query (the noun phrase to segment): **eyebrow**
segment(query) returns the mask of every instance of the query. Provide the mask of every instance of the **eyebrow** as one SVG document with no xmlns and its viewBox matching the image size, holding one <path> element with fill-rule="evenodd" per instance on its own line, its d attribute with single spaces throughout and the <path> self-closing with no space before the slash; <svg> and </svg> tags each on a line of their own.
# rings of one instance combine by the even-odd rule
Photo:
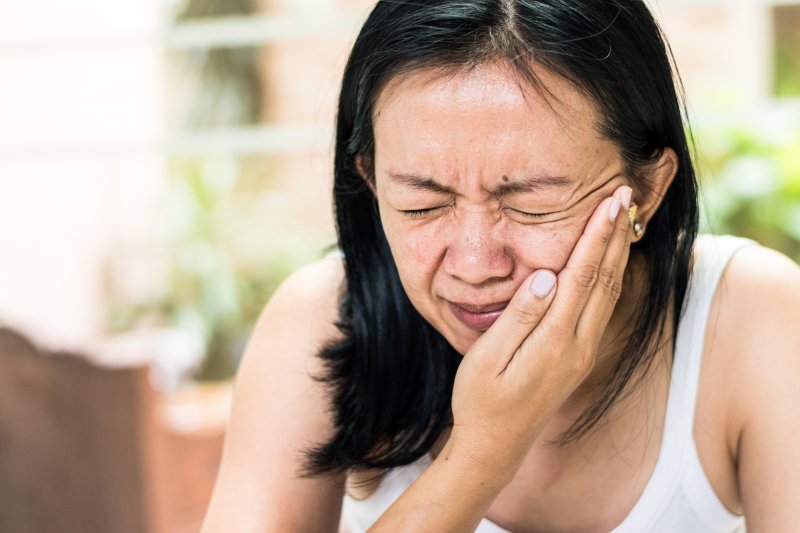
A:
<svg viewBox="0 0 800 533">
<path fill-rule="evenodd" d="M 534 192 L 547 187 L 564 187 L 572 184 L 571 180 L 563 176 L 537 175 L 509 181 L 507 176 L 503 176 L 504 183 L 499 184 L 495 189 L 488 191 L 493 197 L 499 197 L 511 194 Z M 454 189 L 438 182 L 431 177 L 388 171 L 388 177 L 394 181 L 412 188 L 444 194 L 459 195 Z"/>
<path fill-rule="evenodd" d="M 429 177 L 421 176 L 415 174 L 399 173 L 389 171 L 388 174 L 389 178 L 398 183 L 409 187 L 415 189 L 447 194 L 458 194 L 453 189 L 440 183 Z"/>
<path fill-rule="evenodd" d="M 541 175 L 537 176 L 529 176 L 521 179 L 502 183 L 493 190 L 495 191 L 490 191 L 491 195 L 495 197 L 518 193 L 530 193 L 548 187 L 565 187 L 572 184 L 571 180 L 562 176 Z"/>
</svg>

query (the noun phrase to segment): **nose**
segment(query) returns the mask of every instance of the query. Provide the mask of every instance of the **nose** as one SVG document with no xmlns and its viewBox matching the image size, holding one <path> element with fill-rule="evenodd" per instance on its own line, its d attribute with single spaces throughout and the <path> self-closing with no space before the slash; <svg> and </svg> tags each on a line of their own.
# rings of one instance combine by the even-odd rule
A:
<svg viewBox="0 0 800 533">
<path fill-rule="evenodd" d="M 470 213 L 461 217 L 451 226 L 452 231 L 443 262 L 443 269 L 449 275 L 471 285 L 477 286 L 493 280 L 497 281 L 508 278 L 513 272 L 513 257 L 496 226 L 497 220 L 488 213 Z"/>
</svg>

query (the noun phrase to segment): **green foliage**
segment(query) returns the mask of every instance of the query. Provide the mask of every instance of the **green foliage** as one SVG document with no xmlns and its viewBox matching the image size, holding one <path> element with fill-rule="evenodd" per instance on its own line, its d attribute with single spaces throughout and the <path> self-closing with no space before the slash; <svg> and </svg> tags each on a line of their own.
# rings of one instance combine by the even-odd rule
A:
<svg viewBox="0 0 800 533">
<path fill-rule="evenodd" d="M 797 51 L 785 43 L 780 43 L 776 46 L 774 72 L 774 92 L 776 97 L 797 97 L 800 93 L 800 66 L 796 64 L 798 56 Z"/>
<path fill-rule="evenodd" d="M 258 10 L 258 3 L 254 0 L 180 0 L 178 13 L 176 17 L 179 20 L 190 20 L 214 17 L 251 14 Z"/>
<path fill-rule="evenodd" d="M 166 208 L 169 219 L 170 267 L 164 291 L 155 298 L 140 302 L 116 302 L 110 312 L 111 330 L 126 330 L 142 322 L 171 327 L 190 332 L 203 340 L 207 355 L 195 380 L 226 379 L 234 374 L 253 325 L 272 292 L 292 271 L 322 255 L 326 244 L 313 236 L 289 235 L 268 228 L 278 226 L 267 216 L 271 189 L 263 179 L 252 181 L 241 179 L 242 171 L 236 161 L 226 158 L 216 161 L 177 163 L 173 166 Z"/>
<path fill-rule="evenodd" d="M 775 5 L 772 9 L 772 26 L 774 53 L 772 66 L 773 80 L 773 94 L 778 98 L 797 98 L 800 94 L 800 33 L 798 29 L 800 25 L 800 6 L 796 5 Z"/>
<path fill-rule="evenodd" d="M 701 155 L 699 167 L 704 195 L 702 231 L 719 234 L 728 233 L 752 238 L 764 245 L 778 250 L 800 262 L 800 124 L 786 120 L 780 121 L 702 129 L 697 134 L 698 151 Z"/>
</svg>

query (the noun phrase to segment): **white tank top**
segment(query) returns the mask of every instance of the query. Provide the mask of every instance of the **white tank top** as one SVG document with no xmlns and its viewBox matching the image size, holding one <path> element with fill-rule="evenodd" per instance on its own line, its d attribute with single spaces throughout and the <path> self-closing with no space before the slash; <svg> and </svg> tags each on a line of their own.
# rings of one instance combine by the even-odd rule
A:
<svg viewBox="0 0 800 533">
<path fill-rule="evenodd" d="M 693 422 L 707 319 L 715 290 L 725 266 L 734 252 L 742 246 L 758 244 L 751 240 L 738 237 L 709 235 L 698 237 L 697 246 L 701 252 L 697 257 L 690 279 L 684 314 L 679 323 L 665 417 L 665 423 L 658 460 L 645 489 L 629 514 L 612 533 L 700 533 L 721 532 L 728 533 L 744 531 L 744 518 L 730 513 L 717 498 L 701 466 L 693 437 Z M 345 495 L 342 510 L 343 522 L 351 533 L 364 533 L 422 473 L 433 461 L 429 453 L 413 463 L 393 469 L 386 473 L 375 491 L 362 501 Z M 475 531 L 479 533 L 512 533 L 484 518 Z"/>
</svg>

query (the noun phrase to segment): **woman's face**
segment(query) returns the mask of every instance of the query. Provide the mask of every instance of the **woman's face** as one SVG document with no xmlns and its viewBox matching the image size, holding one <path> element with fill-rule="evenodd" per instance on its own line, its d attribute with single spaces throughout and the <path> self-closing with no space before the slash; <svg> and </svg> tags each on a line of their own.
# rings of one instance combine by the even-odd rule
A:
<svg viewBox="0 0 800 533">
<path fill-rule="evenodd" d="M 558 274 L 565 265 L 593 210 L 622 184 L 631 184 L 616 146 L 596 133 L 597 118 L 590 101 L 563 79 L 540 70 L 540 78 L 557 99 L 546 100 L 502 63 L 488 63 L 467 73 L 447 74 L 431 70 L 416 70 L 393 79 L 380 94 L 373 114 L 375 138 L 374 183 L 383 227 L 404 288 L 416 309 L 463 355 L 494 320 L 525 278 L 536 269 L 547 268 Z"/>
</svg>

